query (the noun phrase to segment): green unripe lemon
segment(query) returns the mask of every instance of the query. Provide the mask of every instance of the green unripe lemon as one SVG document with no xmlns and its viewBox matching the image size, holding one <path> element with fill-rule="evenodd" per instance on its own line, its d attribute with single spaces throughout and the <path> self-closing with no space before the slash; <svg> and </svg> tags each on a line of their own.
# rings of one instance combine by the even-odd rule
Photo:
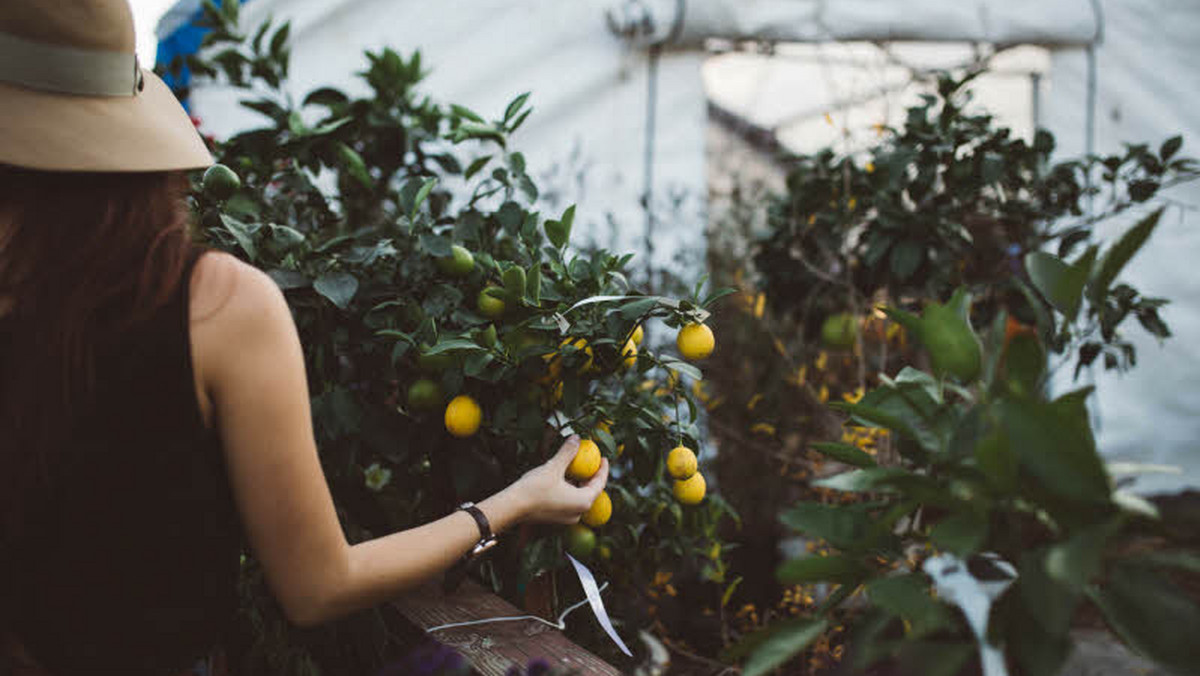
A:
<svg viewBox="0 0 1200 676">
<path fill-rule="evenodd" d="M 435 354 L 430 354 L 425 350 L 429 350 L 429 346 L 422 346 L 422 351 L 417 358 L 417 365 L 420 370 L 427 373 L 438 373 L 446 370 L 454 365 L 454 360 L 453 356 L 446 352 Z"/>
<path fill-rule="evenodd" d="M 474 268 L 475 263 L 473 254 L 467 249 L 459 245 L 452 245 L 451 250 L 451 255 L 437 258 L 436 263 L 438 267 L 443 273 L 452 277 L 464 277 L 470 274 Z"/>
<path fill-rule="evenodd" d="M 232 196 L 241 185 L 240 179 L 234 171 L 225 165 L 221 164 L 214 164 L 205 171 L 202 181 L 202 188 L 205 194 L 212 199 L 219 201 L 225 200 Z"/>
<path fill-rule="evenodd" d="M 592 554 L 596 546 L 596 535 L 590 528 L 581 524 L 574 524 L 568 527 L 565 536 L 566 549 L 575 558 L 581 560 L 587 560 Z"/>
<path fill-rule="evenodd" d="M 410 407 L 416 410 L 431 410 L 441 405 L 443 396 L 441 388 L 437 383 L 429 379 L 422 378 L 414 382 L 407 391 L 407 400 Z"/>
<path fill-rule="evenodd" d="M 488 287 L 480 292 L 477 299 L 477 308 L 480 314 L 491 319 L 499 319 L 504 313 L 506 305 L 504 301 L 490 294 L 488 289 L 495 289 L 495 287 Z"/>
<path fill-rule="evenodd" d="M 979 340 L 968 323 L 955 313 L 951 308 L 934 304 L 928 308 L 923 318 L 923 328 L 920 338 L 928 351 L 933 369 L 936 373 L 951 375 L 963 383 L 973 382 L 979 375 L 982 367 L 982 358 Z"/>
<path fill-rule="evenodd" d="M 821 328 L 822 342 L 828 347 L 838 349 L 848 349 L 854 347 L 857 331 L 857 323 L 855 317 L 848 313 L 838 313 L 825 318 Z"/>
</svg>

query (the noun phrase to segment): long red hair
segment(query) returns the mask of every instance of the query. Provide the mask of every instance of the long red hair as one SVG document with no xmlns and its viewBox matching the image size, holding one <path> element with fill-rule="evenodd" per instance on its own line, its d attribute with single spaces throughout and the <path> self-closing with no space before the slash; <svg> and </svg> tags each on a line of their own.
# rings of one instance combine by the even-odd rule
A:
<svg viewBox="0 0 1200 676">
<path fill-rule="evenodd" d="M 127 173 L 75 173 L 34 171 L 0 165 L 0 299 L 12 304 L 0 321 L 0 522 L 0 535 L 10 534 L 21 525 L 23 508 L 31 496 L 50 490 L 56 456 L 76 416 L 89 405 L 94 383 L 94 358 L 98 346 L 119 344 L 122 334 L 149 317 L 169 300 L 180 284 L 194 245 L 189 232 L 185 199 L 188 178 L 181 172 Z"/>
</svg>

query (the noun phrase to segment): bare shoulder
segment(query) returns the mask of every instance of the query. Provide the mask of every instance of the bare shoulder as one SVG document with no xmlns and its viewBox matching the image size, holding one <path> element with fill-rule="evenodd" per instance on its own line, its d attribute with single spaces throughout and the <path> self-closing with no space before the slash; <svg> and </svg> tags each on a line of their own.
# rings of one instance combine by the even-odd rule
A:
<svg viewBox="0 0 1200 676">
<path fill-rule="evenodd" d="M 209 252 L 200 258 L 193 273 L 190 303 L 191 340 L 199 385 L 206 390 L 212 390 L 230 370 L 244 368 L 249 359 L 272 359 L 281 351 L 295 346 L 298 339 L 290 311 L 282 292 L 268 275 L 228 254 Z"/>
<path fill-rule="evenodd" d="M 262 271 L 228 254 L 220 252 L 206 252 L 196 263 L 191 282 L 190 315 L 193 325 L 204 324 L 216 320 L 223 323 L 239 318 L 244 319 L 286 306 L 282 293 L 272 279 Z"/>
</svg>

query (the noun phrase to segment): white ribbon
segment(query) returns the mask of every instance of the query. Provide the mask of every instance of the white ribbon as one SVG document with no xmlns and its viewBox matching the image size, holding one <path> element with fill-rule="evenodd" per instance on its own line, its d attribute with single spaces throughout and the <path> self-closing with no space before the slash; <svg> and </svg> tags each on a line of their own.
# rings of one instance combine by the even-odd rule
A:
<svg viewBox="0 0 1200 676">
<path fill-rule="evenodd" d="M 569 554 L 564 554 L 573 565 L 582 585 L 591 608 L 601 626 L 621 651 L 628 656 L 633 657 L 632 653 L 616 632 L 613 626 L 601 599 L 599 590 L 594 577 L 590 570 Z"/>
</svg>

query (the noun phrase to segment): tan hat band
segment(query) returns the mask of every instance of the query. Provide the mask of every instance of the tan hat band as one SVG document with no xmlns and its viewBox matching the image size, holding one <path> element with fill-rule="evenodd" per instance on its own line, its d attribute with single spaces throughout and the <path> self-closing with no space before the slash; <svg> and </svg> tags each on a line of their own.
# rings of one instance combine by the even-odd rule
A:
<svg viewBox="0 0 1200 676">
<path fill-rule="evenodd" d="M 29 40 L 0 31 L 0 81 L 43 91 L 84 96 L 135 96 L 143 87 L 142 74 L 135 54 L 60 46 Z"/>
</svg>

